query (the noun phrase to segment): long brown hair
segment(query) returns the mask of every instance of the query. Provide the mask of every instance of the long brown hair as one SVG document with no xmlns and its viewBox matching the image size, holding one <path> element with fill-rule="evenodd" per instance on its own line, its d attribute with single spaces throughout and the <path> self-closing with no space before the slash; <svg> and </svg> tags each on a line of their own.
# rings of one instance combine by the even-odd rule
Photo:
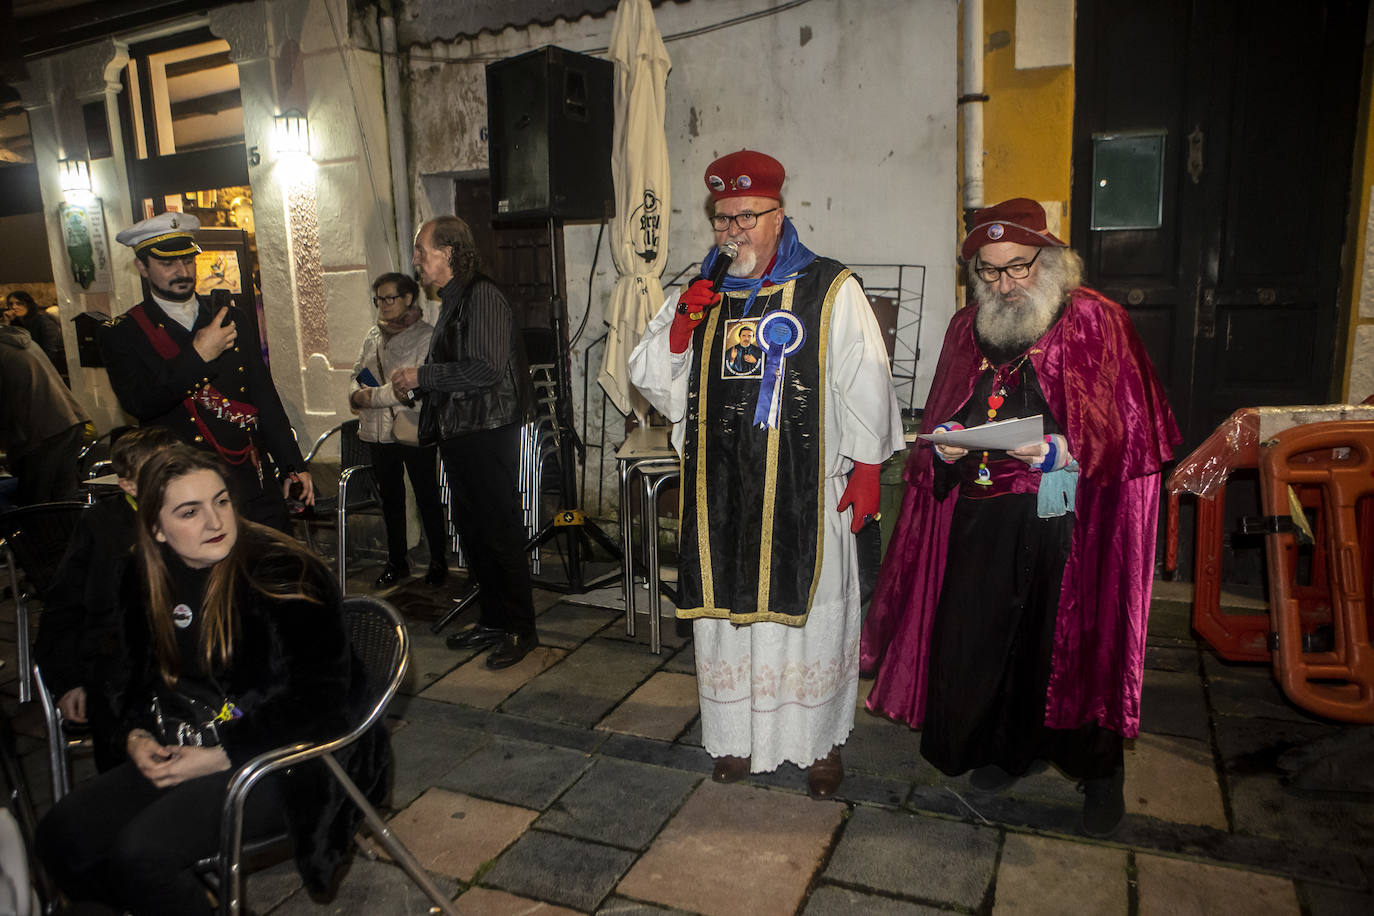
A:
<svg viewBox="0 0 1374 916">
<path fill-rule="evenodd" d="M 273 597 L 322 603 L 319 595 L 306 584 L 312 572 L 322 570 L 321 561 L 299 543 L 274 530 L 242 518 L 234 506 L 234 514 L 238 535 L 228 555 L 211 568 L 200 613 L 202 621 L 200 652 L 206 671 L 227 666 L 233 655 L 236 625 L 236 594 L 240 580 L 254 590 Z M 214 471 L 227 485 L 231 478 L 227 466 L 216 456 L 179 442 L 147 458 L 138 476 L 139 509 L 137 553 L 147 591 L 145 608 L 159 668 L 169 686 L 177 682 L 181 666 L 171 612 L 172 584 L 166 561 L 167 549 L 156 540 L 168 487 L 174 480 L 200 470 Z M 298 561 L 289 565 L 297 569 L 293 582 L 290 576 L 265 581 L 253 572 L 254 561 L 266 552 Z"/>
</svg>

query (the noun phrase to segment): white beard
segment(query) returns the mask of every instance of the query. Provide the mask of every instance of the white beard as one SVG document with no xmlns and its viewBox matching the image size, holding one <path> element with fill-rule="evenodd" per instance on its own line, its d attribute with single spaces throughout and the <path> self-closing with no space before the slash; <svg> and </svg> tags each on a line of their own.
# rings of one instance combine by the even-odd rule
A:
<svg viewBox="0 0 1374 916">
<path fill-rule="evenodd" d="M 751 247 L 743 249 L 733 261 L 727 270 L 728 275 L 734 277 L 748 277 L 753 273 L 757 263 L 757 254 Z"/>
<path fill-rule="evenodd" d="M 1019 352 L 1028 348 L 1050 328 L 1063 302 L 1076 282 L 1066 286 L 1067 276 L 1049 263 L 1042 261 L 1029 285 L 1015 288 L 1007 297 L 998 292 L 996 285 L 987 283 L 974 275 L 973 286 L 978 309 L 975 319 L 975 329 L 980 340 L 1000 350 Z"/>
</svg>

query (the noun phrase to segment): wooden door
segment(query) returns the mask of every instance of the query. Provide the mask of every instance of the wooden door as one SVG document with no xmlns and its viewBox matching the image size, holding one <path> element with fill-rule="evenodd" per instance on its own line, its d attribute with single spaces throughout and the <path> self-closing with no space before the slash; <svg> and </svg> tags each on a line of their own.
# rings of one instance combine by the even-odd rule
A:
<svg viewBox="0 0 1374 916">
<path fill-rule="evenodd" d="M 1185 435 L 1184 455 L 1238 406 L 1324 403 L 1334 398 L 1340 377 L 1337 347 L 1341 275 L 1368 0 L 1078 0 L 1072 241 L 1085 259 L 1087 282 L 1127 307 L 1155 362 Z M 1160 224 L 1157 228 L 1093 229 L 1094 138 L 1144 131 L 1164 132 Z"/>
</svg>

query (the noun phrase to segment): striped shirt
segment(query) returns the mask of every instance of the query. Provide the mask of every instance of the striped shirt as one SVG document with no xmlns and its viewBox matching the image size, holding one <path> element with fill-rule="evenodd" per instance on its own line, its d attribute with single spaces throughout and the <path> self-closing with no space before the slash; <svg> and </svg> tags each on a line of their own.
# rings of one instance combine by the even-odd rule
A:
<svg viewBox="0 0 1374 916">
<path fill-rule="evenodd" d="M 512 356 L 513 312 L 505 297 L 493 283 L 479 280 L 472 289 L 465 315 L 455 315 L 461 300 L 462 289 L 453 279 L 440 290 L 442 306 L 433 341 L 439 342 L 448 323 L 462 320 L 466 325 L 466 354 L 448 361 L 435 362 L 436 355 L 431 348 L 428 362 L 418 368 L 418 384 L 421 389 L 451 392 L 461 392 L 493 386 L 499 381 Z"/>
</svg>

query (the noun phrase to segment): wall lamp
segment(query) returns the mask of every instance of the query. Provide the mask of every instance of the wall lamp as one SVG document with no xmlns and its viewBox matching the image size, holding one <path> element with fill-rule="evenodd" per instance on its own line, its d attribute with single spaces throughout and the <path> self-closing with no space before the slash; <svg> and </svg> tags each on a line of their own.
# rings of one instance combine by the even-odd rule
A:
<svg viewBox="0 0 1374 916">
<path fill-rule="evenodd" d="M 275 116 L 275 132 L 278 155 L 298 155 L 309 156 L 310 152 L 309 125 L 306 117 L 299 109 L 293 108 Z"/>
<path fill-rule="evenodd" d="M 89 161 L 82 159 L 62 159 L 58 161 L 60 177 L 60 185 L 65 199 L 70 203 L 85 202 L 94 196 Z"/>
</svg>

